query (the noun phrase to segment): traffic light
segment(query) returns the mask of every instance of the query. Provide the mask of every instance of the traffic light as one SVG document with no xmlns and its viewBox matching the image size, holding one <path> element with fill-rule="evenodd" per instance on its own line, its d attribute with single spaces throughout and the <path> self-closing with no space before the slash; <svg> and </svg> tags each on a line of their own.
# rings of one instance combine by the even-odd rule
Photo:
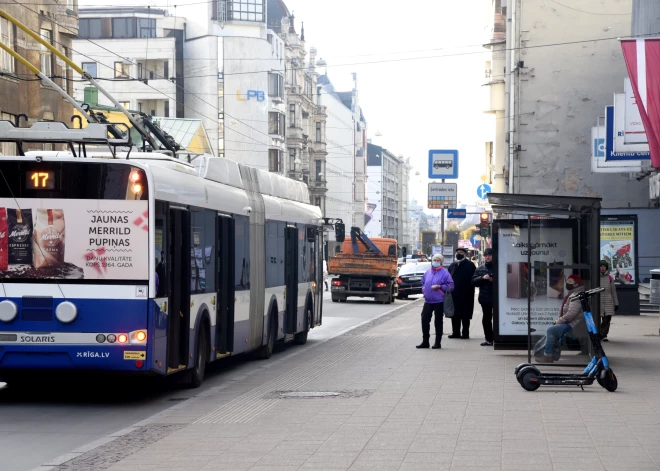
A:
<svg viewBox="0 0 660 471">
<path fill-rule="evenodd" d="M 489 227 L 490 223 L 490 217 L 491 217 L 490 213 L 484 212 L 480 214 L 480 233 L 481 237 L 488 237 L 490 231 Z"/>
</svg>

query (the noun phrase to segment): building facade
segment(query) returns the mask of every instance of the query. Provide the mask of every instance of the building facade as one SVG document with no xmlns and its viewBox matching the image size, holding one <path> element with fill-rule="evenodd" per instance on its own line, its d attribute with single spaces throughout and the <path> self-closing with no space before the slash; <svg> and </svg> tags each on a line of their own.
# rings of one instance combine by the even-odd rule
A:
<svg viewBox="0 0 660 471">
<path fill-rule="evenodd" d="M 63 100 L 59 93 L 38 81 L 31 71 L 5 51 L 0 49 L 0 119 L 15 121 L 18 115 L 26 114 L 30 123 L 41 120 L 55 120 L 69 123 L 73 112 L 72 105 Z M 32 30 L 37 32 L 67 57 L 71 58 L 73 38 L 78 35 L 77 1 L 70 0 L 57 3 L 45 4 L 38 0 L 27 0 L 19 2 L 2 4 L 2 9 Z M 45 47 L 4 18 L 0 18 L 0 42 L 20 55 L 44 74 L 52 78 L 54 82 L 68 93 L 72 94 L 72 70 Z M 0 154 L 11 155 L 17 152 L 14 144 L 0 143 Z M 51 148 L 51 144 L 45 144 L 45 149 Z"/>
<path fill-rule="evenodd" d="M 401 167 L 406 163 L 384 148 L 375 144 L 367 143 L 367 212 L 371 214 L 371 219 L 365 226 L 365 232 L 372 237 L 394 238 L 401 244 L 403 240 L 402 221 L 403 217 L 401 197 L 402 193 Z"/>
<path fill-rule="evenodd" d="M 327 184 L 325 215 L 329 218 L 338 218 L 343 220 L 347 227 L 353 226 L 363 228 L 369 217 L 366 206 L 366 121 L 359 105 L 358 99 L 356 75 L 353 73 L 354 89 L 350 92 L 338 92 L 326 74 L 318 77 L 317 104 L 326 118 L 325 134 L 320 136 L 324 140 L 320 147 L 326 154 L 325 176 Z M 334 248 L 331 243 L 329 252 L 331 256 Z M 330 234 L 330 241 L 334 240 L 334 234 Z"/>
<path fill-rule="evenodd" d="M 494 115 L 495 137 L 486 143 L 486 158 L 493 162 L 491 177 L 497 192 L 503 189 L 496 176 L 502 174 L 505 191 L 512 193 L 601 197 L 605 208 L 646 206 L 648 202 L 648 185 L 629 174 L 591 174 L 591 128 L 606 106 L 611 105 L 613 92 L 622 91 L 626 70 L 618 37 L 630 35 L 630 16 L 620 14 L 632 10 L 632 0 L 604 3 L 591 0 L 574 0 L 569 7 L 549 2 L 525 2 L 522 9 L 522 0 L 487 0 L 490 13 L 490 36 L 486 45 L 492 54 L 486 68 L 489 76 L 487 111 Z M 598 15 L 583 13 L 598 10 Z"/>
<path fill-rule="evenodd" d="M 277 171 L 297 180 L 303 180 L 309 187 L 311 203 L 319 206 L 325 215 L 327 186 L 326 173 L 326 153 L 325 132 L 326 114 L 325 107 L 320 104 L 317 89 L 318 74 L 316 68 L 316 49 L 312 47 L 307 51 L 303 24 L 297 32 L 295 19 L 282 0 L 268 0 L 268 27 L 281 37 L 285 45 L 285 67 L 284 86 L 286 101 L 286 148 L 283 166 L 277 168 L 271 167 L 270 171 Z"/>
<path fill-rule="evenodd" d="M 168 16 L 166 10 L 143 7 L 115 7 L 97 8 L 80 9 L 80 37 L 74 41 L 73 60 L 94 78 L 103 79 L 103 86 L 124 108 L 153 116 L 182 118 L 185 114 L 183 60 L 184 19 Z M 112 106 L 111 101 L 92 86 L 83 82 L 74 82 L 75 99 L 90 105 Z"/>
</svg>

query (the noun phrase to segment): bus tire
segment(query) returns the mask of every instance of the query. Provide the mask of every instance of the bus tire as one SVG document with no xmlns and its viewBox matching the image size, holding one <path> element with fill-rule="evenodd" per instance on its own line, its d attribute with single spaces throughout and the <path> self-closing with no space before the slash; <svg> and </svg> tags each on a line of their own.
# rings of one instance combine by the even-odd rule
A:
<svg viewBox="0 0 660 471">
<path fill-rule="evenodd" d="M 264 359 L 269 359 L 272 355 L 274 348 L 275 341 L 277 333 L 277 326 L 278 322 L 277 317 L 277 313 L 274 309 L 270 315 L 268 332 L 267 343 L 261 347 L 258 354 L 259 358 Z"/>
<path fill-rule="evenodd" d="M 195 356 L 195 365 L 189 372 L 188 384 L 190 388 L 196 388 L 200 387 L 203 381 L 208 360 L 209 352 L 209 341 L 208 328 L 206 323 L 202 323 L 198 331 L 197 340 L 197 344 Z"/>
<path fill-rule="evenodd" d="M 313 312 L 310 301 L 308 301 L 305 308 L 306 316 L 306 326 L 305 330 L 294 335 L 293 343 L 300 345 L 304 345 L 307 341 L 309 331 L 311 328 Z"/>
</svg>

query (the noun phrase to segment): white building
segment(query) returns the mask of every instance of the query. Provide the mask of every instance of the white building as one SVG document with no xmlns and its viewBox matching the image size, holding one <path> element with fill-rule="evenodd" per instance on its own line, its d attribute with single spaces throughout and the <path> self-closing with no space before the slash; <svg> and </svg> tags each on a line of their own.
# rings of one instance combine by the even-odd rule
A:
<svg viewBox="0 0 660 471">
<path fill-rule="evenodd" d="M 186 77 L 185 84 L 186 116 L 203 120 L 213 147 L 217 149 L 217 155 L 265 170 L 269 169 L 269 158 L 273 158 L 280 162 L 284 151 L 285 133 L 285 102 L 283 86 L 284 58 L 284 41 L 266 27 L 266 0 L 226 0 L 177 5 L 177 14 L 186 18 L 186 38 L 184 50 Z"/>
<path fill-rule="evenodd" d="M 365 178 L 366 166 L 366 122 L 358 103 L 356 87 L 352 92 L 337 92 L 327 75 L 318 77 L 317 102 L 327 114 L 324 149 L 327 153 L 325 171 L 327 186 L 325 215 L 329 218 L 338 218 L 343 220 L 347 227 L 353 226 L 363 228 L 367 219 L 366 210 Z M 354 74 L 354 86 L 357 87 Z M 331 255 L 333 248 L 331 243 Z"/>
<path fill-rule="evenodd" d="M 142 7 L 109 7 L 105 8 L 83 8 L 79 10 L 80 23 L 79 38 L 74 40 L 72 59 L 94 78 L 105 79 L 101 84 L 124 108 L 154 116 L 184 118 L 183 68 L 184 18 L 167 16 L 166 10 Z M 111 102 L 94 88 L 76 80 L 74 84 L 74 97 L 91 105 L 113 106 Z"/>
</svg>

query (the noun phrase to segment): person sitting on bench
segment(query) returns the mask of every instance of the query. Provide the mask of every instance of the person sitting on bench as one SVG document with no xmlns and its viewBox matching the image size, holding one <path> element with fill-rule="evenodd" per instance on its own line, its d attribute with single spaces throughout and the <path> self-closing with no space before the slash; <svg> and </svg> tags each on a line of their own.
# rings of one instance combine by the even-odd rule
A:
<svg viewBox="0 0 660 471">
<path fill-rule="evenodd" d="M 549 363 L 553 362 L 553 354 L 558 347 L 560 349 L 559 340 L 571 331 L 583 318 L 582 306 L 579 299 L 570 299 L 571 295 L 584 291 L 584 282 L 580 276 L 573 274 L 568 277 L 566 284 L 567 295 L 564 299 L 561 306 L 559 317 L 555 322 L 555 325 L 548 327 L 546 334 L 546 342 L 543 356 L 536 361 L 543 363 Z"/>
</svg>

